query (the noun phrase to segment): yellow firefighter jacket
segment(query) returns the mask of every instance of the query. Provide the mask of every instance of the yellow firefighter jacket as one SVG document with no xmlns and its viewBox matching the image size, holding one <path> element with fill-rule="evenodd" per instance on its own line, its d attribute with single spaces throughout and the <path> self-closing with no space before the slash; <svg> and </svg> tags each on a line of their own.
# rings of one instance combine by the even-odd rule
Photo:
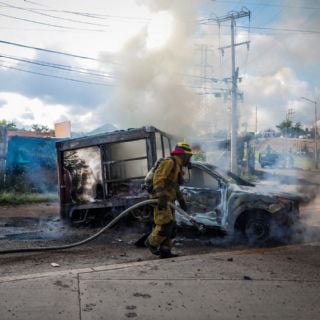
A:
<svg viewBox="0 0 320 320">
<path fill-rule="evenodd" d="M 164 159 L 159 165 L 154 174 L 153 181 L 154 193 L 150 196 L 153 198 L 159 198 L 161 194 L 166 196 L 169 202 L 174 202 L 180 194 L 179 183 L 179 175 L 182 169 L 183 162 L 182 158 L 178 156 L 174 156 L 175 160 L 168 158 Z M 159 226 L 171 223 L 176 220 L 175 219 L 174 211 L 169 207 L 159 210 L 157 206 L 154 209 L 154 223 Z M 156 242 L 154 238 L 154 243 Z"/>
</svg>

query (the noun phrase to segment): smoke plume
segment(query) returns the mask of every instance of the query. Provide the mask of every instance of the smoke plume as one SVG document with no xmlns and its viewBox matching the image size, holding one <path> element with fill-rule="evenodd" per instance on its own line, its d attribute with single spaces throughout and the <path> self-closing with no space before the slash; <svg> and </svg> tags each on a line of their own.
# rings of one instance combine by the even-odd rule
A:
<svg viewBox="0 0 320 320">
<path fill-rule="evenodd" d="M 197 132 L 196 123 L 199 117 L 201 99 L 190 86 L 186 85 L 185 74 L 193 63 L 192 35 L 195 31 L 196 24 L 195 5 L 200 1 L 188 1 L 188 5 L 181 1 L 139 1 L 143 4 L 148 5 L 153 12 L 168 12 L 172 17 L 172 27 L 171 34 L 164 46 L 160 48 L 148 48 L 148 28 L 146 27 L 138 34 L 129 41 L 117 57 L 121 62 L 117 71 L 118 79 L 112 101 L 107 105 L 106 118 L 111 118 L 117 124 L 124 128 L 148 125 L 153 125 L 172 134 L 189 135 Z"/>
</svg>

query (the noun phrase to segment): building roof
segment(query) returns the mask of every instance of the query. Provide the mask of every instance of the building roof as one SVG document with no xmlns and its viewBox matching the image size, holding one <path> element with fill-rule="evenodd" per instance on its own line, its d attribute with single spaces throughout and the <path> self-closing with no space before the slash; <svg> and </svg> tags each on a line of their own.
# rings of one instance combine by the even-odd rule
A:
<svg viewBox="0 0 320 320">
<path fill-rule="evenodd" d="M 33 131 L 15 130 L 8 130 L 7 133 L 8 138 L 11 137 L 15 136 L 30 137 L 40 137 L 44 138 L 49 137 L 55 137 L 55 136 L 54 132 L 37 132 Z"/>
</svg>

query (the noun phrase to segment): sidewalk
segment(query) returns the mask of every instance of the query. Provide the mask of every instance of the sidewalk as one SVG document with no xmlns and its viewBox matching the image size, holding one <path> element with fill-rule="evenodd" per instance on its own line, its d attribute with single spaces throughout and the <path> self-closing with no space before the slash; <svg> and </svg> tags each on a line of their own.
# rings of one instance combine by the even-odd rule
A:
<svg viewBox="0 0 320 320">
<path fill-rule="evenodd" d="M 0 277 L 0 319 L 36 320 L 53 319 L 83 320 L 102 319 L 193 319 L 292 319 L 319 319 L 320 309 L 320 243 L 304 245 L 295 245 L 274 249 L 251 249 L 234 252 L 181 257 L 167 260 L 157 260 L 74 270 L 35 274 L 17 277 Z"/>
</svg>

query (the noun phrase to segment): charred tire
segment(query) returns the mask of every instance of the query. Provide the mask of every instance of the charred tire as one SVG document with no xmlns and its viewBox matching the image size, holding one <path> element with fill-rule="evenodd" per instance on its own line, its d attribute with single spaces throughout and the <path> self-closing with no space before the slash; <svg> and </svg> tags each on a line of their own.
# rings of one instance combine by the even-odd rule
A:
<svg viewBox="0 0 320 320">
<path fill-rule="evenodd" d="M 114 217 L 110 211 L 105 211 L 107 212 L 104 212 L 99 215 L 97 215 L 97 220 L 98 224 L 100 227 L 104 227 L 108 225 L 114 218 Z"/>
<path fill-rule="evenodd" d="M 131 212 L 131 216 L 133 219 L 134 220 L 140 222 L 149 222 L 152 220 L 153 214 L 153 208 L 148 206 L 138 209 L 134 210 Z"/>
<path fill-rule="evenodd" d="M 249 214 L 244 227 L 244 232 L 247 240 L 249 244 L 253 245 L 257 244 L 261 244 L 265 242 L 270 236 L 271 232 L 271 220 L 268 214 L 262 212 L 258 212 L 253 214 L 253 213 Z"/>
</svg>

